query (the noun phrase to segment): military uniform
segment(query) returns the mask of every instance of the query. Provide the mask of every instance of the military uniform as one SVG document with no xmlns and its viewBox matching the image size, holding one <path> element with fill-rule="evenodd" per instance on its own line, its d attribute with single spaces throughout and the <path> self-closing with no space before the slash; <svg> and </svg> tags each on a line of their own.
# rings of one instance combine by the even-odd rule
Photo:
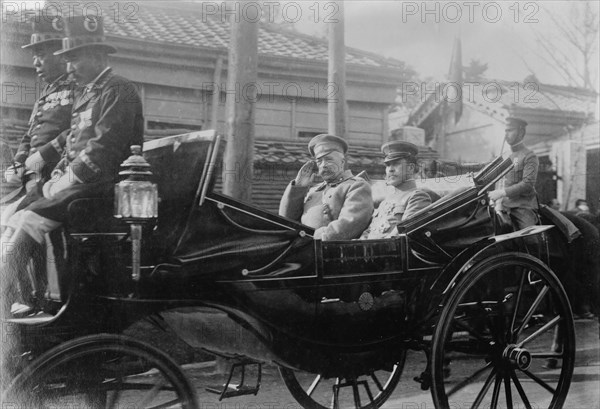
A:
<svg viewBox="0 0 600 409">
<path fill-rule="evenodd" d="M 36 152 L 38 148 L 50 142 L 54 139 L 63 131 L 69 128 L 72 108 L 75 95 L 76 84 L 65 74 L 50 84 L 46 84 L 39 98 L 35 104 L 29 122 L 29 129 L 22 139 L 14 159 L 15 162 L 24 163 L 28 156 Z"/>
<path fill-rule="evenodd" d="M 397 187 L 393 187 L 393 191 L 383 200 L 373 214 L 373 217 L 368 229 L 362 234 L 361 239 L 381 239 L 394 237 L 398 235 L 396 227 L 401 221 L 409 218 L 420 210 L 428 206 L 431 202 L 430 196 L 425 192 L 417 189 L 415 180 L 411 180 L 406 181 Z"/>
<path fill-rule="evenodd" d="M 117 178 L 119 167 L 123 160 L 128 157 L 130 145 L 143 145 L 143 118 L 141 101 L 134 85 L 128 80 L 114 74 L 107 67 L 94 82 L 85 87 L 82 94 L 74 101 L 70 124 L 70 131 L 66 136 L 66 142 L 63 147 L 61 135 L 40 149 L 41 156 L 48 160 L 61 160 L 56 169 L 64 172 L 68 166 L 79 182 L 50 199 L 43 199 L 33 204 L 27 209 L 49 219 L 62 222 L 65 216 L 66 208 L 71 201 L 80 197 L 102 196 L 110 193 Z"/>
<path fill-rule="evenodd" d="M 516 228 L 520 229 L 537 224 L 538 220 L 537 213 L 538 206 L 537 199 L 537 194 L 535 188 L 539 165 L 539 161 L 536 155 L 524 145 L 522 141 L 517 140 L 513 142 L 509 141 L 511 145 L 511 152 L 510 158 L 514 164 L 513 169 L 506 174 L 501 183 L 503 187 L 489 193 L 490 197 L 496 200 L 496 209 L 502 214 L 507 214 Z M 527 122 L 518 118 L 510 117 L 506 119 L 507 121 L 507 133 L 516 129 L 520 129 L 524 135 Z M 499 192 L 500 199 L 493 197 Z"/>
<path fill-rule="evenodd" d="M 336 180 L 322 183 L 311 188 L 295 186 L 294 182 L 289 184 L 282 198 L 279 211 L 280 215 L 291 218 L 316 229 L 314 237 L 323 240 L 345 240 L 357 238 L 367 226 L 373 211 L 371 188 L 368 182 L 361 178 L 354 176 L 351 171 L 347 170 Z"/>
<path fill-rule="evenodd" d="M 109 197 L 113 192 L 120 165 L 129 155 L 131 145 L 143 145 L 143 122 L 142 103 L 135 87 L 131 81 L 112 73 L 111 67 L 106 67 L 94 80 L 83 86 L 73 102 L 68 133 L 63 133 L 49 143 L 39 148 L 39 152 L 46 161 L 59 163 L 53 172 L 57 175 L 44 188 L 49 188 L 44 197 L 26 208 L 20 222 L 22 229 L 38 242 L 42 242 L 44 234 L 60 226 L 66 219 L 67 207 L 73 200 L 84 197 Z M 63 48 L 54 55 L 66 55 L 85 49 L 104 55 L 117 52 L 113 46 L 104 42 L 104 34 L 101 16 L 73 16 L 65 20 L 65 29 L 66 37 L 62 40 Z"/>
<path fill-rule="evenodd" d="M 76 90 L 76 84 L 65 74 L 60 76 L 51 83 L 45 85 L 38 99 L 35 103 L 28 124 L 29 128 L 22 138 L 13 161 L 18 164 L 24 164 L 27 158 L 34 153 L 41 147 L 54 139 L 69 127 L 71 112 Z M 43 169 L 36 169 L 41 174 L 41 180 L 36 180 L 36 176 L 31 172 L 24 177 L 27 194 L 3 210 L 1 225 L 6 226 L 9 222 L 9 218 L 16 212 L 26 207 L 36 200 L 42 197 L 41 186 L 49 177 L 52 170 L 57 163 L 47 162 Z M 31 42 L 21 48 L 33 48 L 56 44 L 60 44 L 62 34 L 62 23 L 54 24 L 56 22 L 42 18 L 32 20 L 33 32 Z M 16 191 L 10 195 L 19 197 Z"/>
<path fill-rule="evenodd" d="M 504 179 L 504 189 L 507 195 L 502 200 L 502 206 L 505 208 L 514 208 L 518 207 L 532 209 L 538 209 L 535 186 L 539 165 L 539 161 L 536 155 L 522 144 L 513 147 L 513 151 L 510 157 L 514 166 L 512 170 L 508 172 Z"/>
</svg>

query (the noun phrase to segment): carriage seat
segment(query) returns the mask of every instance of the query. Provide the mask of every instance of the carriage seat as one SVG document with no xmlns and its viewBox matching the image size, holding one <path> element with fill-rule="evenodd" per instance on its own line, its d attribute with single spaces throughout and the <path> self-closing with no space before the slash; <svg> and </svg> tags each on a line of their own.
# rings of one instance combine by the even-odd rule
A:
<svg viewBox="0 0 600 409">
<path fill-rule="evenodd" d="M 126 233 L 130 230 L 127 224 L 113 216 L 114 203 L 112 198 L 83 198 L 75 200 L 68 206 L 66 227 L 69 234 L 74 235 L 91 234 Z"/>
</svg>

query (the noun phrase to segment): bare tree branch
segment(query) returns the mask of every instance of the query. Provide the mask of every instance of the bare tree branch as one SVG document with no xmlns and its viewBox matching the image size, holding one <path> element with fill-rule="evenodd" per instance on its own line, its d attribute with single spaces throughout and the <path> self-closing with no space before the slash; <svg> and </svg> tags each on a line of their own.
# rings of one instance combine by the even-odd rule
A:
<svg viewBox="0 0 600 409">
<path fill-rule="evenodd" d="M 593 6 L 591 1 L 569 3 L 569 13 L 559 14 L 543 4 L 542 8 L 556 29 L 552 34 L 546 32 L 542 33 L 533 28 L 538 49 L 530 50 L 546 63 L 570 85 L 591 89 L 596 89 L 598 80 L 597 71 L 597 51 L 599 30 L 597 9 Z"/>
</svg>

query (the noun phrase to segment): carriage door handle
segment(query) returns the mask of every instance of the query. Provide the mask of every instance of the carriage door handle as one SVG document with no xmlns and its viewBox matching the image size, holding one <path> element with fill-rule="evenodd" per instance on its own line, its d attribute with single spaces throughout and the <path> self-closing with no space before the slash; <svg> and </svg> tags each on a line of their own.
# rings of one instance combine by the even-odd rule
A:
<svg viewBox="0 0 600 409">
<path fill-rule="evenodd" d="M 322 304 L 331 303 L 340 302 L 340 299 L 338 298 L 332 298 L 322 297 L 321 302 Z"/>
</svg>

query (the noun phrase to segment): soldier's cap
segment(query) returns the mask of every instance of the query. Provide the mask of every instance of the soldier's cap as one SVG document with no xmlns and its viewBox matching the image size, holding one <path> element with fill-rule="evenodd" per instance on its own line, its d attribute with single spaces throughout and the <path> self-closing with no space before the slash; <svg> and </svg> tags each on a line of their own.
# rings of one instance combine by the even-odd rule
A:
<svg viewBox="0 0 600 409">
<path fill-rule="evenodd" d="M 51 18 L 47 16 L 37 15 L 31 18 L 32 32 L 30 43 L 22 46 L 23 49 L 54 45 L 57 49 L 60 48 L 61 43 L 64 36 L 64 19 L 60 16 L 56 16 Z"/>
<path fill-rule="evenodd" d="M 337 151 L 341 153 L 346 154 L 348 150 L 348 145 L 346 141 L 342 138 L 334 135 L 328 134 L 319 134 L 311 139 L 308 144 L 308 149 L 311 155 L 316 159 L 318 159 L 334 151 Z"/>
<path fill-rule="evenodd" d="M 75 51 L 83 49 L 90 49 L 109 54 L 118 52 L 115 47 L 105 42 L 103 26 L 103 20 L 101 16 L 87 15 L 71 16 L 65 19 L 65 36 L 62 40 L 62 49 L 54 53 L 54 55 L 66 55 Z"/>
<path fill-rule="evenodd" d="M 524 120 L 519 118 L 513 117 L 507 117 L 506 120 L 506 128 L 520 128 L 525 129 L 525 127 L 529 124 Z"/>
<path fill-rule="evenodd" d="M 409 142 L 403 141 L 392 141 L 382 145 L 381 150 L 385 156 L 384 159 L 384 163 L 386 163 L 397 160 L 402 159 L 411 159 L 416 160 L 418 153 L 418 149 L 417 145 Z"/>
</svg>

